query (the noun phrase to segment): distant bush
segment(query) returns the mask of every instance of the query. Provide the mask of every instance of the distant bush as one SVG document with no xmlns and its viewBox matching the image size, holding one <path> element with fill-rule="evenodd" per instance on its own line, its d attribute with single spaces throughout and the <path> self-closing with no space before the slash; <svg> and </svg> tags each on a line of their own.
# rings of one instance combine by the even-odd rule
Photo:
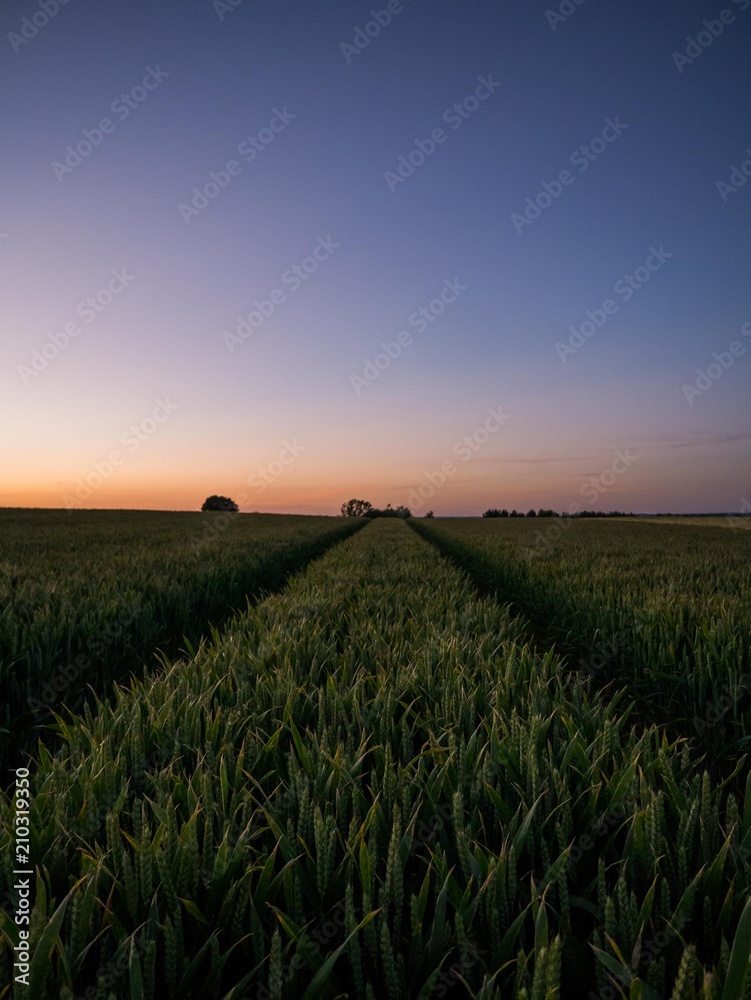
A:
<svg viewBox="0 0 751 1000">
<path fill-rule="evenodd" d="M 365 512 L 363 516 L 370 518 L 388 517 L 409 518 L 412 516 L 410 509 L 405 506 L 400 505 L 395 508 L 388 504 L 386 508 L 380 509 L 371 507 Z"/>
<path fill-rule="evenodd" d="M 571 515 L 576 518 L 597 518 L 620 517 L 629 517 L 634 515 L 632 513 L 628 514 L 624 512 L 619 511 L 601 512 L 584 510 Z"/>
<path fill-rule="evenodd" d="M 583 510 L 573 514 L 565 512 L 559 514 L 554 510 L 541 508 L 537 511 L 530 509 L 526 515 L 514 509 L 510 512 L 506 509 L 490 508 L 482 514 L 482 518 L 499 517 L 523 517 L 566 518 L 570 517 L 583 518 L 634 517 L 633 513 L 627 513 L 620 511 L 600 512 Z"/>
<path fill-rule="evenodd" d="M 228 497 L 216 495 L 212 495 L 205 500 L 201 508 L 202 511 L 212 511 L 239 512 L 239 507 L 235 501 Z"/>
</svg>

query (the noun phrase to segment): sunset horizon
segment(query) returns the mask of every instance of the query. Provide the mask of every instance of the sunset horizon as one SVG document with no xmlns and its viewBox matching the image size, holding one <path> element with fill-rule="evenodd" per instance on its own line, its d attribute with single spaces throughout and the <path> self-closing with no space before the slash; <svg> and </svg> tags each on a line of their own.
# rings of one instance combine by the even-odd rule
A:
<svg viewBox="0 0 751 1000">
<path fill-rule="evenodd" d="M 401 0 L 367 9 L 336 2 L 317 12 L 288 3 L 263 9 L 249 3 L 209 4 L 182 20 L 172 8 L 117 2 L 94 12 L 60 3 L 53 17 L 25 0 L 11 0 L 2 11 L 7 56 L 0 67 L 2 93 L 12 94 L 4 155 L 7 197 L 0 218 L 0 263 L 5 279 L 0 377 L 5 418 L 0 504 L 13 506 L 196 509 L 209 492 L 244 495 L 243 509 L 332 514 L 352 494 L 386 502 L 468 516 L 491 506 L 687 512 L 738 510 L 749 495 L 751 331 L 747 234 L 751 211 L 749 136 L 733 110 L 748 86 L 744 68 L 749 26 L 745 0 L 730 0 L 721 19 L 695 0 L 678 10 L 637 6 L 619 20 L 607 4 L 500 9 L 488 1 L 465 8 L 443 0 L 429 12 Z M 80 47 L 91 53 L 97 71 L 68 57 Z M 642 69 L 634 76 L 629 53 L 638 45 Z M 608 73 L 591 53 L 607 53 Z"/>
</svg>

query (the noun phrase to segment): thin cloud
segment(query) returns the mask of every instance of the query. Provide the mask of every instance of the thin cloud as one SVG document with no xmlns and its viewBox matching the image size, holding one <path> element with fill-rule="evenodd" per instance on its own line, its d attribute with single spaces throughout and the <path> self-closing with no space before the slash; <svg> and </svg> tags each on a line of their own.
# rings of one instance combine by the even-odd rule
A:
<svg viewBox="0 0 751 1000">
<path fill-rule="evenodd" d="M 639 443 L 640 447 L 657 449 L 664 448 L 675 450 L 697 447 L 714 446 L 751 440 L 751 433 L 743 434 L 707 435 L 684 439 L 645 439 Z"/>
</svg>

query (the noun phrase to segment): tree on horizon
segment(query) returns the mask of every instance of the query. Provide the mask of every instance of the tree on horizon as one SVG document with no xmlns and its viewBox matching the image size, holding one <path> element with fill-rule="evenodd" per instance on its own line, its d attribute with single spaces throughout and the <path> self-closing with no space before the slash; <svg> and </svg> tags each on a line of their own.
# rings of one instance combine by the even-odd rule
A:
<svg viewBox="0 0 751 1000">
<path fill-rule="evenodd" d="M 204 502 L 200 511 L 206 511 L 239 512 L 239 507 L 235 501 L 228 497 L 217 495 L 210 495 Z"/>
<path fill-rule="evenodd" d="M 353 517 L 364 516 L 368 511 L 372 509 L 372 504 L 368 501 L 352 499 L 341 505 L 340 512 L 341 516 L 346 517 Z"/>
</svg>

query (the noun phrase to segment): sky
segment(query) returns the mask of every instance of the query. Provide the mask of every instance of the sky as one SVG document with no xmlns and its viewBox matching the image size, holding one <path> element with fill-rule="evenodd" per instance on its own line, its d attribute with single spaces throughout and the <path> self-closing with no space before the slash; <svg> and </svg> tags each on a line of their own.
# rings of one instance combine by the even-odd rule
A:
<svg viewBox="0 0 751 1000">
<path fill-rule="evenodd" d="M 296 0 L 112 0 L 95 6 L 78 0 L 6 0 L 0 11 L 0 110 L 2 117 L 0 220 L 0 506 L 197 509 L 208 494 L 231 495 L 244 510 L 334 514 L 351 497 L 443 515 L 477 515 L 488 507 L 693 512 L 740 511 L 751 496 L 751 251 L 751 77 L 748 70 L 751 0 L 681 3 L 519 0 L 397 0 L 311 4 Z"/>
</svg>

